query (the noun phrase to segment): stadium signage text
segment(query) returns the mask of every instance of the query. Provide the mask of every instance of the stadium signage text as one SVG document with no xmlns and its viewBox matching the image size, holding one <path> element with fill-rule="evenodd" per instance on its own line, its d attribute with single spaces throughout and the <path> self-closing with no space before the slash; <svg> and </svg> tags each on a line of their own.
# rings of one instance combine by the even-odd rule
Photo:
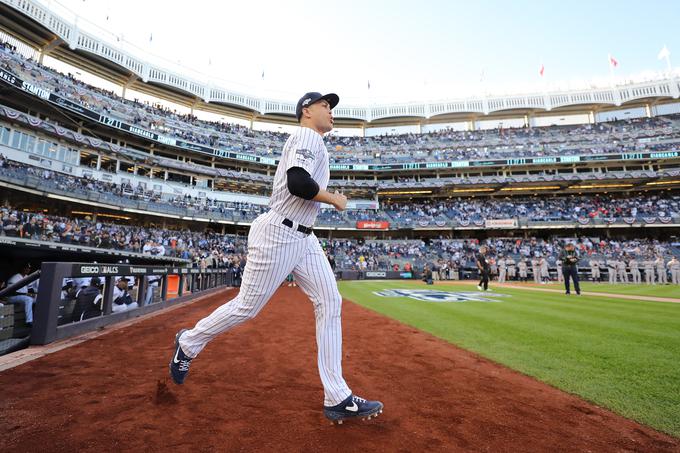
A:
<svg viewBox="0 0 680 453">
<path fill-rule="evenodd" d="M 33 85 L 24 81 L 22 84 L 22 88 L 23 90 L 36 95 L 37 96 L 43 99 L 49 99 L 50 93 L 49 91 L 39 87 Z"/>
<path fill-rule="evenodd" d="M 366 277 L 369 278 L 386 278 L 387 273 L 384 271 L 367 271 L 366 273 Z"/>
<path fill-rule="evenodd" d="M 357 229 L 389 229 L 389 222 L 383 221 L 357 221 L 357 226 L 356 224 Z"/>
<path fill-rule="evenodd" d="M 83 274 L 118 274 L 118 266 L 81 266 L 79 271 Z"/>
<path fill-rule="evenodd" d="M 505 229 L 510 228 L 517 228 L 518 224 L 517 219 L 516 218 L 512 219 L 485 219 L 485 228 L 503 228 Z"/>
</svg>

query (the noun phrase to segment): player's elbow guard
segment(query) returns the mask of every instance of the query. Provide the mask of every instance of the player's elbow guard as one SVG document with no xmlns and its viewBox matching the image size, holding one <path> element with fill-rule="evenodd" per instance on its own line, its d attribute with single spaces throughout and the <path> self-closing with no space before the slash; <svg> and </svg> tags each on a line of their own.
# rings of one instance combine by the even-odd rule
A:
<svg viewBox="0 0 680 453">
<path fill-rule="evenodd" d="M 292 195 L 308 200 L 312 200 L 318 193 L 320 189 L 318 185 L 305 169 L 299 167 L 293 167 L 287 170 L 287 188 Z"/>
</svg>

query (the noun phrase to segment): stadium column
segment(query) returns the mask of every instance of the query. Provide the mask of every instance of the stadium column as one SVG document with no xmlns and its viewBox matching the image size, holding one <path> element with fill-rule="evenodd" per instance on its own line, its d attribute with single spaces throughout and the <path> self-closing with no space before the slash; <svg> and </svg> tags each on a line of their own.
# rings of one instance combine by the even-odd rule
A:
<svg viewBox="0 0 680 453">
<path fill-rule="evenodd" d="M 113 288 L 115 284 L 114 281 L 114 276 L 106 276 L 104 279 L 105 283 L 105 287 L 103 297 L 103 314 L 108 315 L 112 313 L 113 293 Z"/>
<path fill-rule="evenodd" d="M 145 306 L 147 288 L 148 284 L 148 280 L 145 275 L 138 275 L 137 278 L 138 282 L 137 293 L 137 302 L 139 307 Z"/>
<path fill-rule="evenodd" d="M 166 272 L 161 278 L 161 283 L 160 281 L 161 287 L 161 301 L 164 302 L 167 300 L 167 291 L 168 275 Z"/>
<path fill-rule="evenodd" d="M 58 312 L 58 307 L 63 284 L 63 275 L 57 271 L 64 267 L 57 266 L 61 263 L 49 262 L 41 264 L 40 283 L 34 311 L 34 324 L 31 333 L 31 344 L 35 345 L 44 344 L 55 341 L 58 322 L 58 315 L 51 315 Z"/>
</svg>

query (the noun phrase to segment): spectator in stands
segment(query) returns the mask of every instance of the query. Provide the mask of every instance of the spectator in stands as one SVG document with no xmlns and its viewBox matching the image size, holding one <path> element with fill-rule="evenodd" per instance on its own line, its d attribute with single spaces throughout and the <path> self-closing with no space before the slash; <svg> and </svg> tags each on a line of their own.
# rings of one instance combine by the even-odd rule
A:
<svg viewBox="0 0 680 453">
<path fill-rule="evenodd" d="M 18 237 L 19 235 L 20 225 L 18 221 L 17 216 L 14 212 L 10 214 L 5 214 L 2 224 L 2 228 L 4 236 L 13 237 Z"/>
<path fill-rule="evenodd" d="M 73 322 L 80 321 L 100 316 L 102 315 L 103 309 L 102 283 L 99 277 L 92 277 L 88 286 L 80 290 L 76 296 L 76 302 L 72 316 Z"/>
<path fill-rule="evenodd" d="M 23 304 L 24 308 L 26 324 L 30 327 L 33 323 L 33 309 L 35 302 L 35 294 L 29 294 L 29 289 L 33 290 L 30 284 L 16 289 L 15 290 L 12 295 L 7 298 L 7 302 L 14 304 Z M 30 263 L 26 263 L 22 267 L 20 271 L 8 279 L 7 283 L 7 287 L 16 284 L 29 275 L 31 271 L 31 267 Z"/>
</svg>

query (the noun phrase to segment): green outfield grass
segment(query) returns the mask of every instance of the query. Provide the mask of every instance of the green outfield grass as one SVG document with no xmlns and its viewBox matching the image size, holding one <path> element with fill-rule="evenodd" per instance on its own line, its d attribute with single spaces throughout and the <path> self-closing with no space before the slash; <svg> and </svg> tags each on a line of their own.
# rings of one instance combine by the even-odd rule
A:
<svg viewBox="0 0 680 453">
<path fill-rule="evenodd" d="M 617 299 L 599 296 L 571 296 L 521 289 L 498 289 L 493 292 L 510 295 L 498 303 L 472 302 L 436 303 L 420 301 L 404 297 L 379 297 L 372 292 L 387 289 L 433 289 L 445 291 L 476 291 L 475 285 L 443 285 L 427 286 L 419 282 L 375 281 L 339 282 L 340 292 L 347 299 L 402 322 L 433 334 L 452 343 L 615 411 L 620 414 L 674 435 L 680 438 L 680 304 Z M 650 295 L 669 296 L 665 293 L 644 293 Z M 409 360 L 406 352 L 400 360 Z"/>
<path fill-rule="evenodd" d="M 657 285 L 635 284 L 617 284 L 597 283 L 581 282 L 582 291 L 601 292 L 634 295 L 640 295 L 658 297 L 667 297 L 680 299 L 680 285 Z"/>
</svg>

